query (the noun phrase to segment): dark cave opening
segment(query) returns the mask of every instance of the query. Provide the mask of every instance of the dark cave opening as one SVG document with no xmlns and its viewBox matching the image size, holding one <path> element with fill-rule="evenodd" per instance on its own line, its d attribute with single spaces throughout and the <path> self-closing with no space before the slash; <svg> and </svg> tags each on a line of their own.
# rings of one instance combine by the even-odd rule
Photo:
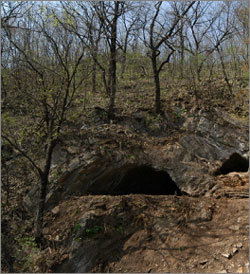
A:
<svg viewBox="0 0 250 274">
<path fill-rule="evenodd" d="M 249 167 L 249 161 L 250 160 L 246 159 L 237 153 L 233 153 L 222 165 L 219 169 L 216 170 L 215 175 L 223 175 L 227 174 L 231 172 L 247 172 Z"/>
<path fill-rule="evenodd" d="M 182 195 L 181 191 L 176 184 L 172 179 L 167 172 L 163 171 L 159 171 L 149 166 L 139 166 L 128 169 L 121 178 L 119 182 L 110 194 L 113 195 L 120 195 L 137 194 L 160 195 Z"/>
</svg>

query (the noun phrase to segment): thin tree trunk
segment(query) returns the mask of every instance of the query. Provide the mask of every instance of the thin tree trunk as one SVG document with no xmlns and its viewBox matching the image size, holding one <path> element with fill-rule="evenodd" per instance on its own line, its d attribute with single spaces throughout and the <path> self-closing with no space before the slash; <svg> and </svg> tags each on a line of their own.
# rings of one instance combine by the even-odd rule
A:
<svg viewBox="0 0 250 274">
<path fill-rule="evenodd" d="M 158 73 L 154 75 L 155 87 L 155 109 L 157 114 L 160 114 L 161 112 L 161 101 L 160 94 L 161 96 L 160 91 L 160 86 L 159 73 Z"/>
<path fill-rule="evenodd" d="M 9 188 L 10 190 L 9 183 L 9 169 L 7 165 L 3 159 L 2 161 L 2 167 L 5 169 L 6 173 L 6 183 L 3 183 L 4 179 L 3 180 L 3 175 L 2 177 L 3 189 L 7 190 L 6 191 L 6 204 L 8 207 L 9 203 Z"/>
<path fill-rule="evenodd" d="M 155 110 L 157 114 L 159 114 L 161 113 L 161 109 L 160 92 L 160 88 L 159 71 L 157 69 L 157 62 L 156 57 L 157 56 L 153 55 L 151 60 L 152 60 L 153 73 L 154 77 L 155 89 Z"/>
<path fill-rule="evenodd" d="M 124 49 L 122 53 L 122 63 L 121 74 L 121 78 L 123 79 L 126 68 L 127 54 L 127 50 L 128 38 L 128 34 L 126 34 Z"/>
<path fill-rule="evenodd" d="M 111 49 L 111 57 L 110 68 L 111 66 L 110 74 L 111 72 L 110 79 L 110 99 L 108 113 L 110 119 L 113 119 L 114 117 L 114 107 L 115 103 L 116 87 L 116 57 L 115 46 L 112 51 Z"/>
<path fill-rule="evenodd" d="M 92 92 L 95 93 L 96 91 L 96 82 L 97 66 L 97 62 L 96 62 L 98 55 L 98 49 L 99 49 L 98 45 L 100 38 L 99 36 L 95 42 L 93 42 L 93 37 L 92 40 L 92 44 L 94 44 L 93 60 L 92 71 Z"/>
<path fill-rule="evenodd" d="M 44 214 L 45 202 L 47 191 L 48 179 L 45 175 L 40 178 L 41 189 L 40 190 L 40 197 L 38 209 L 36 224 L 36 230 L 35 239 L 36 243 L 40 245 L 42 241 L 43 235 L 42 228 L 43 230 L 43 220 Z"/>
<path fill-rule="evenodd" d="M 117 28 L 118 11 L 120 2 L 119 4 L 118 0 L 116 3 L 115 1 L 115 6 L 114 17 L 111 28 L 111 36 L 110 55 L 110 100 L 109 104 L 108 115 L 109 119 L 113 119 L 114 117 L 114 107 L 115 103 L 116 87 L 116 53 L 117 55 L 116 48 Z"/>
<path fill-rule="evenodd" d="M 49 145 L 47 151 L 46 159 L 46 163 L 44 169 L 44 170 L 40 175 L 40 188 L 41 186 L 40 193 L 40 198 L 39 203 L 37 216 L 36 225 L 35 239 L 36 243 L 40 245 L 42 243 L 43 235 L 42 228 L 43 230 L 43 219 L 44 215 L 45 203 L 47 192 L 47 188 L 49 179 L 49 175 L 51 164 L 52 154 L 57 142 L 55 141 L 57 140 L 52 140 Z"/>
<path fill-rule="evenodd" d="M 97 72 L 96 62 L 93 62 L 92 69 L 92 92 L 95 93 L 96 91 L 96 70 Z"/>
<path fill-rule="evenodd" d="M 223 58 L 221 51 L 218 47 L 217 50 L 217 51 L 219 54 L 220 59 L 223 73 L 224 77 L 224 79 L 228 87 L 230 94 L 231 95 L 233 94 L 232 87 L 232 86 L 229 81 L 227 74 L 226 69 Z"/>
<path fill-rule="evenodd" d="M 126 52 L 125 49 L 122 55 L 122 60 L 121 75 L 122 80 L 124 78 L 124 74 L 126 69 Z"/>
<path fill-rule="evenodd" d="M 184 46 L 184 39 L 183 34 L 181 29 L 181 47 L 180 58 L 181 56 L 180 65 L 180 73 L 181 79 L 183 79 L 184 73 L 184 53 L 185 55 Z"/>
</svg>

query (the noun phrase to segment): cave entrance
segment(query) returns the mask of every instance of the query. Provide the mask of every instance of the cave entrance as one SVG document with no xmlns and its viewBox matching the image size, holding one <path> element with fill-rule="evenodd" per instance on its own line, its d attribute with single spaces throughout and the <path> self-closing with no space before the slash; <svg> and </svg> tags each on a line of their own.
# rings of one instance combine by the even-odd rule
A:
<svg viewBox="0 0 250 274">
<path fill-rule="evenodd" d="M 250 160 L 246 159 L 237 153 L 233 153 L 230 157 L 230 158 L 226 160 L 218 170 L 216 170 L 215 175 L 223 175 L 227 174 L 231 172 L 247 172 L 249 167 L 249 161 Z"/>
<path fill-rule="evenodd" d="M 182 195 L 181 191 L 176 184 L 172 179 L 167 172 L 163 171 L 159 171 L 149 166 L 138 166 L 129 169 L 125 171 L 116 185 L 113 190 L 108 194 L 115 195 L 142 194 L 157 195 Z"/>
</svg>

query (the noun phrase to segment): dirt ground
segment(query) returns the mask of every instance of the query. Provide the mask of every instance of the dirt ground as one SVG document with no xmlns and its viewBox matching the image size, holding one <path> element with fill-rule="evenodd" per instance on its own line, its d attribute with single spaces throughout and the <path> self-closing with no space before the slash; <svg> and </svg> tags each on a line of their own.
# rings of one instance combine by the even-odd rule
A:
<svg viewBox="0 0 250 274">
<path fill-rule="evenodd" d="M 249 261 L 248 253 L 249 251 L 249 244 L 248 233 L 249 229 L 248 214 L 248 200 L 230 199 L 225 198 L 220 200 L 210 200 L 213 212 L 213 216 L 211 221 L 200 221 L 195 220 L 188 223 L 184 222 L 170 228 L 165 224 L 166 219 L 157 219 L 150 234 L 146 228 L 138 231 L 131 236 L 125 243 L 123 247 L 125 254 L 119 261 L 110 263 L 103 269 L 96 267 L 93 272 L 104 270 L 104 272 L 175 272 L 179 273 L 183 272 L 188 273 L 248 273 Z M 165 206 L 162 200 L 162 205 L 154 212 L 154 216 Z M 191 202 L 188 198 L 187 203 Z M 203 199 L 203 203 L 207 202 Z"/>
<path fill-rule="evenodd" d="M 74 269 L 61 267 L 62 263 L 73 257 L 74 252 L 72 246 L 78 249 L 84 244 L 89 246 L 89 252 L 97 252 L 97 257 L 88 272 L 119 273 L 133 272 L 154 273 L 158 272 L 185 273 L 249 273 L 249 198 L 230 197 L 227 193 L 241 193 L 248 190 L 248 176 L 230 174 L 217 177 L 221 190 L 217 189 L 211 197 L 165 196 L 142 195 L 108 196 L 89 196 L 75 197 L 63 202 L 48 214 L 45 219 L 44 232 L 48 240 L 54 243 L 40 254 L 34 272 L 60 272 Z M 94 216 L 98 221 L 98 225 L 103 225 L 103 229 L 79 243 L 74 245 L 71 243 L 77 240 L 72 237 L 72 232 L 77 223 L 82 216 Z M 236 176 L 245 180 L 235 180 Z M 98 251 L 91 250 L 94 246 Z M 222 192 L 223 184 L 225 188 Z"/>
</svg>

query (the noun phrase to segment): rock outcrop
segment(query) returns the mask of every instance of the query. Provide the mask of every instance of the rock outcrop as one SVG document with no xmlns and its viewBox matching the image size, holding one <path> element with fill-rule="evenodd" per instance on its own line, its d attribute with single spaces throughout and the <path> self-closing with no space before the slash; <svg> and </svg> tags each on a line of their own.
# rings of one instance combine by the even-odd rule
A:
<svg viewBox="0 0 250 274">
<path fill-rule="evenodd" d="M 221 174 L 236 171 L 246 172 L 248 169 L 248 127 L 243 125 L 228 118 L 225 113 L 215 111 L 214 113 L 194 110 L 187 114 L 178 132 L 181 132 L 173 138 L 166 132 L 166 137 L 158 138 L 158 142 L 151 143 L 147 142 L 138 149 L 131 152 L 119 148 L 110 150 L 106 153 L 100 154 L 93 152 L 86 152 L 87 161 L 75 161 L 77 164 L 60 176 L 52 187 L 47 197 L 47 209 L 54 207 L 61 201 L 71 196 L 79 196 L 87 194 L 112 195 L 119 195 L 133 193 L 156 194 L 179 194 L 184 193 L 193 196 L 206 195 L 216 184 L 215 176 Z M 34 207 L 32 203 L 35 191 L 28 195 L 25 203 L 28 208 Z"/>
<path fill-rule="evenodd" d="M 105 132 L 100 124 L 96 133 L 91 135 L 91 142 L 87 140 L 88 145 L 79 146 L 77 155 L 68 148 L 61 148 L 63 152 L 70 150 L 69 155 L 57 153 L 51 175 L 51 187 L 46 199 L 46 209 L 43 232 L 49 246 L 41 251 L 37 260 L 35 272 L 77 273 L 92 272 L 121 272 L 186 272 L 190 273 L 213 272 L 234 272 L 247 270 L 249 233 L 248 200 L 238 198 L 248 198 L 248 157 L 248 127 L 232 120 L 220 112 L 211 113 L 193 110 L 182 119 L 178 131 L 168 132 L 165 124 L 159 137 L 145 137 L 138 126 L 139 133 L 128 133 L 122 124 L 112 124 Z M 31 211 L 35 209 L 33 202 L 38 194 L 39 186 L 26 195 L 25 206 Z M 127 147 L 125 142 L 130 142 Z"/>
</svg>

